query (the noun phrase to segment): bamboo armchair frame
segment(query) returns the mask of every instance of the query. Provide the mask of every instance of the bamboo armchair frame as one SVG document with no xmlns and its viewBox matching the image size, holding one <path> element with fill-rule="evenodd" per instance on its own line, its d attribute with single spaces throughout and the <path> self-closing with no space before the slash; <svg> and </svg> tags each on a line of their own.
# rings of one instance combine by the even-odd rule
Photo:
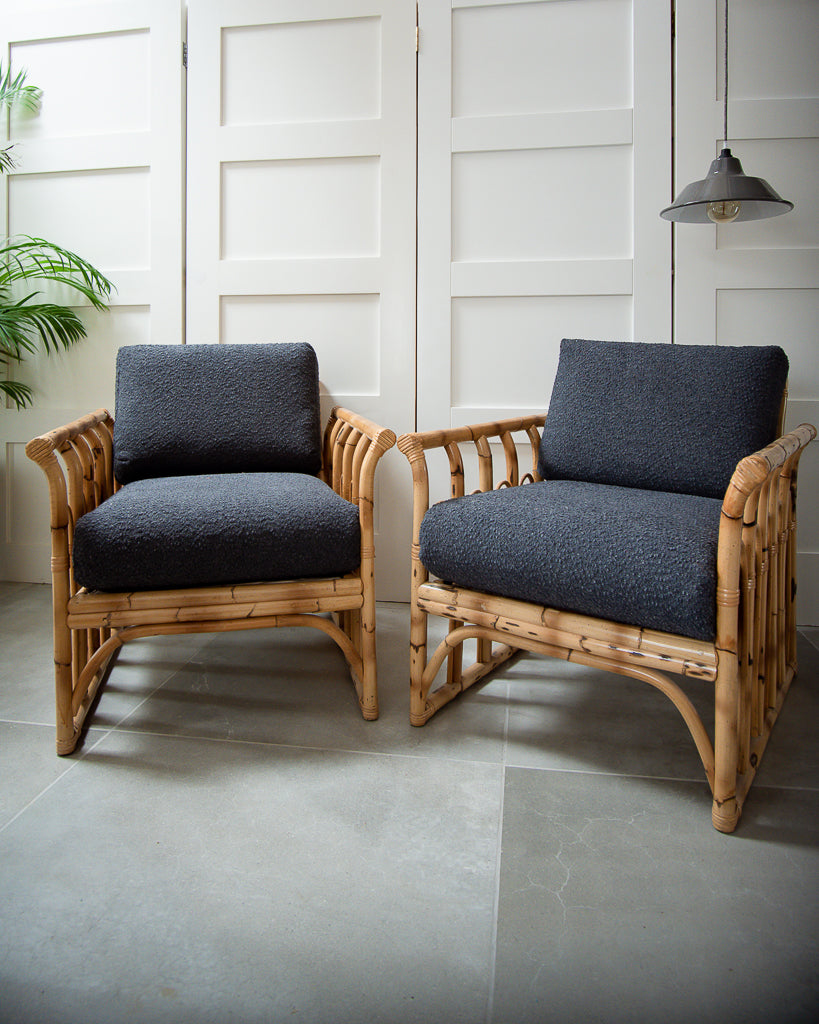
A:
<svg viewBox="0 0 819 1024">
<path fill-rule="evenodd" d="M 538 481 L 538 449 L 544 415 L 403 435 L 396 442 L 410 464 L 413 477 L 413 517 L 410 656 L 411 724 L 423 726 L 439 709 L 523 649 L 644 680 L 664 693 L 680 712 L 697 748 L 713 798 L 712 822 L 722 833 L 734 831 L 770 734 L 797 668 L 795 604 L 797 467 L 803 449 L 817 435 L 814 426 L 804 424 L 738 463 L 722 504 L 717 558 L 716 637 L 714 644 L 461 588 L 431 578 L 420 559 L 420 525 L 431 502 L 427 450 L 443 448 L 448 458 L 451 498 L 465 494 L 463 444 L 473 445 L 477 454 L 478 491 Z M 715 684 L 713 740 L 689 698 L 669 672 Z M 429 658 L 427 653 L 428 615 L 449 619 L 449 632 Z M 532 471 L 521 475 L 515 435 L 531 446 Z M 504 477 L 497 483 L 491 444 L 503 446 Z M 463 642 L 476 639 L 476 661 L 463 668 Z M 447 663 L 445 683 L 431 689 L 445 659 Z"/>
<path fill-rule="evenodd" d="M 301 625 L 322 630 L 336 642 L 348 663 L 364 720 L 378 718 L 375 634 L 374 549 L 373 513 L 375 469 L 380 457 L 395 444 L 395 434 L 346 409 L 334 407 L 324 431 L 321 479 L 358 508 L 361 533 L 361 561 L 358 570 L 342 577 L 124 593 L 90 592 L 75 583 L 71 559 L 74 529 L 81 516 L 97 507 L 119 488 L 113 476 L 113 418 L 104 408 L 28 442 L 25 453 L 44 470 L 49 485 L 56 709 L 56 748 L 59 755 L 71 754 L 80 739 L 84 722 L 114 653 L 126 642 L 140 637 Z"/>
</svg>

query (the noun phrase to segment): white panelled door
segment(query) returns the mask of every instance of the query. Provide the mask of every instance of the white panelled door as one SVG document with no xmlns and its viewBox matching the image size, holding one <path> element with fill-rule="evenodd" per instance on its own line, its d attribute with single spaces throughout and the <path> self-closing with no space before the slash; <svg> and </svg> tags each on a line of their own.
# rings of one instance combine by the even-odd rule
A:
<svg viewBox="0 0 819 1024">
<path fill-rule="evenodd" d="M 548 401 L 562 336 L 669 341 L 671 327 L 670 232 L 657 216 L 670 179 L 670 7 L 651 0 L 420 0 L 419 115 L 418 420 L 422 430 L 542 410 Z"/>
<path fill-rule="evenodd" d="M 400 433 L 413 428 L 415 395 L 415 11 L 412 3 L 389 0 L 189 0 L 187 343 L 245 343 L 292 340 L 310 341 L 318 353 L 325 411 L 334 403 L 349 407 Z M 410 473 L 396 450 L 380 463 L 377 480 L 377 582 L 379 599 L 405 599 L 409 583 L 408 557 L 411 519 Z"/>
<path fill-rule="evenodd" d="M 182 238 L 183 167 L 181 126 L 183 114 L 182 5 L 178 0 L 124 0 L 114 3 L 44 5 L 32 0 L 26 3 L 3 3 L 0 30 L 3 68 L 27 69 L 29 82 L 43 89 L 42 111 L 36 118 L 11 118 L 10 136 L 16 143 L 18 166 L 0 193 L 0 215 L 5 233 L 39 236 L 79 253 L 116 283 L 109 313 L 82 312 L 89 334 L 64 356 L 29 358 L 17 375 L 36 390 L 33 410 L 0 409 L 0 477 L 5 485 L 0 511 L 0 579 L 51 580 L 47 489 L 41 470 L 27 459 L 23 450 L 28 439 L 102 406 L 113 409 L 115 355 L 121 344 L 181 340 L 183 320 Z"/>
<path fill-rule="evenodd" d="M 792 212 L 768 220 L 717 225 L 675 224 L 675 340 L 681 343 L 782 345 L 790 359 L 787 429 L 805 421 L 819 424 L 819 205 L 816 198 L 819 175 L 819 62 L 816 58 L 816 41 L 819 36 L 819 3 L 800 0 L 730 0 L 728 144 L 748 175 L 765 178 L 780 195 L 796 203 Z M 723 0 L 690 0 L 677 6 L 677 60 L 676 189 L 703 177 L 722 145 Z M 819 622 L 819 444 L 813 443 L 803 457 L 800 470 L 799 568 L 798 622 Z"/>
</svg>

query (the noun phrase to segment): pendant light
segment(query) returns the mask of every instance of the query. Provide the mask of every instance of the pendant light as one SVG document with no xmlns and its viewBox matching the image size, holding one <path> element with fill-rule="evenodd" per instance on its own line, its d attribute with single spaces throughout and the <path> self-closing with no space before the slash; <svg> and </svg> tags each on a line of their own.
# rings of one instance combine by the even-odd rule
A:
<svg viewBox="0 0 819 1024">
<path fill-rule="evenodd" d="M 781 198 L 764 179 L 744 175 L 740 161 L 727 149 L 728 69 L 728 0 L 724 2 L 724 98 L 723 147 L 718 158 L 713 161 L 705 178 L 687 185 L 681 192 L 672 205 L 661 211 L 660 216 L 669 221 L 691 223 L 727 223 L 769 218 L 789 212 L 795 204 Z"/>
</svg>

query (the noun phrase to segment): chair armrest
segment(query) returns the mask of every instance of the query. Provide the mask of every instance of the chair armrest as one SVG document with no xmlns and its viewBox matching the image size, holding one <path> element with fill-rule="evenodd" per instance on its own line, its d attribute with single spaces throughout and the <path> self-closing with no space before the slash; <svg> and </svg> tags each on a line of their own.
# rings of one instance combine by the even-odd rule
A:
<svg viewBox="0 0 819 1024">
<path fill-rule="evenodd" d="M 717 557 L 717 648 L 738 654 L 741 662 L 754 663 L 754 644 L 765 643 L 764 638 L 753 638 L 754 629 L 764 632 L 772 627 L 773 617 L 781 616 L 778 627 L 792 648 L 788 656 L 795 664 L 795 589 L 797 468 L 802 452 L 816 436 L 816 428 L 809 424 L 802 424 L 767 447 L 745 458 L 738 464 L 727 489 L 722 506 Z"/>
<path fill-rule="evenodd" d="M 113 476 L 112 444 L 113 420 L 107 410 L 100 409 L 73 422 L 30 440 L 26 446 L 26 455 L 40 466 L 48 480 L 51 503 L 51 526 L 58 529 L 71 523 L 72 527 L 82 515 L 94 508 L 111 495 L 116 488 Z M 61 457 L 64 468 L 56 456 Z"/>
<path fill-rule="evenodd" d="M 757 493 L 764 483 L 781 474 L 790 477 L 795 470 L 803 449 L 817 436 L 816 428 L 809 424 L 802 424 L 784 435 L 765 448 L 743 459 L 738 465 L 729 484 L 723 503 L 723 512 L 727 517 L 737 519 L 743 516 L 747 503 Z"/>
<path fill-rule="evenodd" d="M 107 410 L 100 409 L 73 422 L 30 440 L 26 446 L 26 455 L 40 466 L 47 478 L 49 489 L 52 548 L 52 572 L 56 581 L 58 576 L 68 581 L 74 527 L 80 518 L 111 496 L 116 487 L 113 475 L 112 441 L 113 420 Z"/>
<path fill-rule="evenodd" d="M 429 475 L 425 452 L 443 447 L 449 460 L 450 480 L 450 497 L 459 497 L 465 493 L 465 469 L 460 444 L 474 444 L 478 462 L 478 491 L 488 491 L 497 487 L 512 486 L 540 479 L 537 468 L 541 429 L 546 419 L 545 413 L 433 431 L 407 433 L 398 438 L 397 446 L 410 463 L 413 475 L 414 505 L 414 536 L 416 544 L 421 521 L 429 506 Z M 526 435 L 532 455 L 532 471 L 520 476 L 517 447 L 514 437 L 516 433 Z M 494 439 L 503 446 L 505 458 L 505 477 L 496 482 L 490 441 Z"/>
<path fill-rule="evenodd" d="M 335 491 L 347 500 L 358 506 L 362 528 L 372 532 L 372 513 L 374 497 L 374 476 L 377 463 L 383 454 L 394 446 L 396 440 L 394 432 L 342 407 L 336 407 L 331 410 L 324 436 L 323 467 L 320 475 Z"/>
</svg>

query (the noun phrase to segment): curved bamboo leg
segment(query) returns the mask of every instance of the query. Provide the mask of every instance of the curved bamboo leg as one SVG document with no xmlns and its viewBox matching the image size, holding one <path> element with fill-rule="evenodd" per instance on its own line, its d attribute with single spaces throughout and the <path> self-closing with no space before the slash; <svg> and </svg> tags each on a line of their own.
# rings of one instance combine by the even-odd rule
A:
<svg viewBox="0 0 819 1024">
<path fill-rule="evenodd" d="M 84 721 L 101 685 L 111 658 L 123 642 L 118 633 L 113 633 L 82 666 L 77 662 L 56 666 L 57 674 L 58 712 L 56 752 L 61 756 L 73 753 L 81 737 Z M 76 673 L 76 683 L 72 678 Z"/>
<path fill-rule="evenodd" d="M 231 620 L 209 620 L 144 624 L 122 628 L 108 643 L 116 639 L 119 644 L 150 636 L 187 634 L 192 633 L 225 632 L 252 629 L 294 626 L 314 628 L 326 633 L 339 647 L 349 666 L 363 712 L 365 695 L 364 680 L 366 669 L 362 656 L 340 626 L 328 619 L 318 615 L 293 613 Z M 374 648 L 374 634 L 371 634 L 371 642 Z"/>
<path fill-rule="evenodd" d="M 475 627 L 453 621 L 446 637 L 440 643 L 427 663 L 423 663 L 426 651 L 425 644 L 419 657 L 411 662 L 411 725 L 423 726 L 437 711 L 519 652 L 519 648 L 508 645 L 509 636 L 505 634 L 500 645 L 490 652 L 487 660 L 478 660 L 465 671 L 461 670 L 462 645 L 465 640 L 479 637 Z M 430 694 L 430 688 L 445 658 L 449 659 L 449 670 L 446 683 Z M 426 640 L 426 613 L 419 610 L 419 614 L 424 620 L 424 637 Z M 450 670 L 454 662 L 458 668 L 457 675 Z M 418 653 L 413 647 L 413 658 Z M 491 641 L 487 641 L 487 646 L 491 647 Z"/>
<path fill-rule="evenodd" d="M 72 686 L 72 663 L 57 664 L 58 721 L 57 728 L 57 753 L 63 755 L 73 752 L 81 736 L 83 723 L 102 681 L 111 658 L 121 646 L 130 641 L 151 636 L 230 631 L 291 626 L 308 627 L 322 631 L 336 643 L 347 661 L 356 690 L 363 717 L 372 721 L 378 714 L 377 704 L 368 693 L 367 686 L 375 686 L 374 631 L 363 636 L 364 657 L 339 625 L 326 618 L 311 614 L 281 614 L 272 616 L 232 620 L 204 620 L 196 622 L 172 622 L 124 627 L 112 633 L 83 666 L 74 666 L 77 673 L 76 684 Z M 366 661 L 369 646 L 373 648 L 369 675 Z M 70 648 L 70 634 L 67 639 Z"/>
<path fill-rule="evenodd" d="M 503 649 L 493 656 L 492 668 L 515 653 L 520 648 L 624 675 L 649 683 L 670 699 L 682 717 L 696 745 L 711 790 L 715 793 L 715 763 L 714 748 L 700 717 L 684 691 L 665 674 L 656 670 L 615 662 L 603 657 L 578 650 L 570 650 L 526 637 L 514 636 L 515 648 L 508 647 L 509 634 L 484 627 L 467 624 L 450 632 L 438 647 L 428 662 L 422 678 L 422 689 L 427 719 L 462 691 L 446 692 L 446 686 L 428 695 L 428 690 L 441 665 L 454 646 L 472 638 L 503 644 Z"/>
</svg>

